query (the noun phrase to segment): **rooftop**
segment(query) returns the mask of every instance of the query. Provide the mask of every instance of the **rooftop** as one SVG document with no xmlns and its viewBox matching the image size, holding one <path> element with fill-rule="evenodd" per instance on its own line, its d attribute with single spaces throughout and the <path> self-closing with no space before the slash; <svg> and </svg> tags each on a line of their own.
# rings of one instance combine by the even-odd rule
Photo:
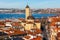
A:
<svg viewBox="0 0 60 40">
<path fill-rule="evenodd" d="M 28 4 L 26 7 L 27 8 L 29 8 Z"/>
</svg>

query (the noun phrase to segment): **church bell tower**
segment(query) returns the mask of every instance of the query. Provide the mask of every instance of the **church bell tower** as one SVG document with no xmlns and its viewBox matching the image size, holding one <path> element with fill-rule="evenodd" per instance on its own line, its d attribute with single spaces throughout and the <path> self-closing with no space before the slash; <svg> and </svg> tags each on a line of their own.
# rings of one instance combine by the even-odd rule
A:
<svg viewBox="0 0 60 40">
<path fill-rule="evenodd" d="M 30 14 L 30 9 L 28 5 L 27 5 L 25 9 L 26 16 L 25 18 L 27 21 L 27 18 Z"/>
</svg>

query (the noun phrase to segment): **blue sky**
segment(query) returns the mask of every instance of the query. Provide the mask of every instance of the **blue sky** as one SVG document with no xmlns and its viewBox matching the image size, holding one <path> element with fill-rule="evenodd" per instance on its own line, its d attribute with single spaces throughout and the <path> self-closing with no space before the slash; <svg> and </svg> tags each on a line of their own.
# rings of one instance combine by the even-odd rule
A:
<svg viewBox="0 0 60 40">
<path fill-rule="evenodd" d="M 60 0 L 29 0 L 28 3 L 29 6 L 33 9 L 46 8 L 60 8 Z M 0 8 L 17 8 L 24 9 L 27 4 L 27 0 L 0 0 Z"/>
</svg>

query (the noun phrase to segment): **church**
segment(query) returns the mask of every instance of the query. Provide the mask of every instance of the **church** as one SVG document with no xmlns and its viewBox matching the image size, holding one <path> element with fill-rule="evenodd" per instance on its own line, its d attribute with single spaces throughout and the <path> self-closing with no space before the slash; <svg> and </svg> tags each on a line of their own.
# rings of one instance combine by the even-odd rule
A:
<svg viewBox="0 0 60 40">
<path fill-rule="evenodd" d="M 27 5 L 25 9 L 25 16 L 26 14 L 25 18 L 25 22 L 22 22 L 22 23 L 24 26 L 25 30 L 37 29 L 40 29 L 41 27 L 41 23 L 39 19 L 35 19 L 32 15 L 31 11 L 29 6 Z"/>
</svg>

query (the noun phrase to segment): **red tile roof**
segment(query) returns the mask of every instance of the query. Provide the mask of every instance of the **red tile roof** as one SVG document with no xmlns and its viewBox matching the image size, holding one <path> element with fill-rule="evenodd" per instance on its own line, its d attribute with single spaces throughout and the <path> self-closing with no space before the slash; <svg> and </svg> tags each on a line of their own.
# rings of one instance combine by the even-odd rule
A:
<svg viewBox="0 0 60 40">
<path fill-rule="evenodd" d="M 33 22 L 27 22 L 27 24 L 33 24 Z"/>
<path fill-rule="evenodd" d="M 29 36 L 24 36 L 24 38 L 29 39 L 31 37 Z"/>
<path fill-rule="evenodd" d="M 11 20 L 5 20 L 5 22 L 11 22 Z"/>
<path fill-rule="evenodd" d="M 7 34 L 11 36 L 12 35 L 22 34 L 25 34 L 25 32 L 18 30 L 14 29 L 11 29 L 7 30 L 3 30 L 9 33 Z M 10 33 L 10 31 L 15 31 L 12 33 Z"/>
<path fill-rule="evenodd" d="M 4 22 L 0 22 L 0 25 L 5 25 Z"/>
<path fill-rule="evenodd" d="M 24 21 L 21 22 L 26 23 L 25 19 Z"/>
<path fill-rule="evenodd" d="M 42 40 L 42 38 L 43 37 L 39 36 L 36 38 L 30 39 L 33 40 Z"/>
<path fill-rule="evenodd" d="M 17 22 L 12 23 L 13 26 L 21 26 L 21 24 Z"/>
<path fill-rule="evenodd" d="M 57 35 L 57 37 L 60 37 L 60 32 L 58 32 Z"/>
<path fill-rule="evenodd" d="M 24 21 L 26 19 L 20 18 L 19 19 L 19 20 Z"/>
</svg>

